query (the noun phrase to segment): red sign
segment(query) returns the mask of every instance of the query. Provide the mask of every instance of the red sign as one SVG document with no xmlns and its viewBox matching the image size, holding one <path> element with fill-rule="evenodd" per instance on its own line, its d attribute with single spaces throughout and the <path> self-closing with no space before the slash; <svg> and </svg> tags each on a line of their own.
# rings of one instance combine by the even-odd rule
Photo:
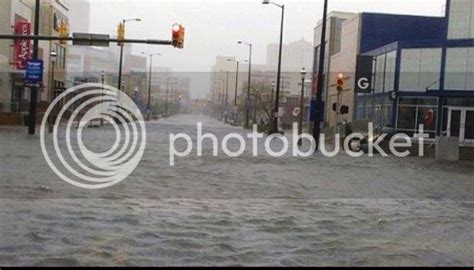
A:
<svg viewBox="0 0 474 270">
<path fill-rule="evenodd" d="M 27 62 L 31 55 L 31 43 L 30 39 L 25 39 L 23 40 L 16 40 L 14 44 L 14 64 L 17 69 L 22 70 L 26 69 Z M 15 26 L 15 35 L 28 36 L 31 34 L 31 24 L 27 22 L 23 21 L 18 21 Z"/>
</svg>

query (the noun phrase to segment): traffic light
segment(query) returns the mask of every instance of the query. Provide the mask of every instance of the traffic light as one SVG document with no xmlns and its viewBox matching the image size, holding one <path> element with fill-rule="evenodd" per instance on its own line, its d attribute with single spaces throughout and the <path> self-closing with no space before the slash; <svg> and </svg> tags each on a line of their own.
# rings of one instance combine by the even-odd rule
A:
<svg viewBox="0 0 474 270">
<path fill-rule="evenodd" d="M 340 112 L 343 116 L 344 115 L 349 114 L 349 107 L 345 105 L 343 105 L 342 107 L 341 105 Z"/>
<path fill-rule="evenodd" d="M 185 29 L 182 25 L 178 24 L 175 24 L 172 29 L 172 43 L 173 47 L 181 49 L 184 48 L 185 30 Z"/>
<path fill-rule="evenodd" d="M 58 33 L 59 31 L 59 38 L 63 39 L 64 38 L 68 38 L 69 34 L 69 31 L 67 23 L 64 21 L 62 21 L 59 26 Z M 64 45 L 65 44 L 67 43 L 67 40 L 60 40 L 59 43 Z"/>
<path fill-rule="evenodd" d="M 340 92 L 344 90 L 344 78 L 345 78 L 344 74 L 340 73 L 339 75 L 338 73 L 337 82 L 337 91 Z"/>
<path fill-rule="evenodd" d="M 123 46 L 124 43 L 123 42 L 125 39 L 125 27 L 124 23 L 120 22 L 117 28 L 117 35 L 118 43 L 117 41 L 118 46 Z"/>
<path fill-rule="evenodd" d="M 335 112 L 337 112 L 337 103 L 333 103 L 332 106 L 332 110 Z"/>
</svg>

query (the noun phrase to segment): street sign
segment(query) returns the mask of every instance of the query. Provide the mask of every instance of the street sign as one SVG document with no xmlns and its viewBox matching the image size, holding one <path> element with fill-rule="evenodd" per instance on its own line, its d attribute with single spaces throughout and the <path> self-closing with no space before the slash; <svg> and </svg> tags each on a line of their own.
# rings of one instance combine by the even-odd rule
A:
<svg viewBox="0 0 474 270">
<path fill-rule="evenodd" d="M 373 58 L 374 57 L 370 56 L 359 55 L 358 57 L 357 55 L 356 73 L 355 86 L 355 92 L 358 93 L 371 93 L 372 89 L 372 85 L 373 63 Z"/>
<path fill-rule="evenodd" d="M 83 33 L 73 33 L 73 45 L 80 46 L 90 46 L 105 47 L 109 47 L 110 45 L 110 41 L 109 43 L 110 36 L 108 35 L 97 34 Z"/>
<path fill-rule="evenodd" d="M 301 112 L 301 108 L 297 107 L 295 107 L 293 111 L 293 116 L 295 117 L 299 116 Z"/>
<path fill-rule="evenodd" d="M 43 60 L 35 59 L 31 59 L 27 61 L 27 64 L 25 76 L 25 81 L 27 85 L 37 85 L 42 82 L 43 74 Z"/>
</svg>

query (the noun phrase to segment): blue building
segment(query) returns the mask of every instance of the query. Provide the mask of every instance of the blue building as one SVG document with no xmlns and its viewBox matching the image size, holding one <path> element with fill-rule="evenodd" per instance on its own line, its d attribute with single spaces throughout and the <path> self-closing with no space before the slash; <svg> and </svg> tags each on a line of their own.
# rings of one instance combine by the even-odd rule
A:
<svg viewBox="0 0 474 270">
<path fill-rule="evenodd" d="M 413 21 L 407 30 L 405 23 L 400 24 L 388 22 L 384 23 L 385 28 L 399 31 L 399 38 L 376 47 L 372 36 L 379 34 L 386 37 L 385 29 L 380 33 L 362 32 L 360 54 L 372 60 L 370 91 L 357 91 L 356 85 L 354 111 L 354 120 L 368 119 L 381 126 L 393 126 L 399 131 L 412 135 L 417 132 L 418 126 L 422 124 L 431 137 L 442 136 L 459 137 L 460 144 L 474 144 L 474 1 L 468 0 L 447 0 L 446 13 L 444 18 L 432 18 L 433 22 Z M 357 73 L 364 73 L 357 69 Z M 356 82 L 360 79 L 356 75 Z"/>
<path fill-rule="evenodd" d="M 368 59 L 369 70 L 368 81 L 372 81 L 372 76 L 374 61 L 368 54 L 388 44 L 420 39 L 427 40 L 438 40 L 443 38 L 446 22 L 444 17 L 434 17 L 370 13 L 331 12 L 328 17 L 328 29 L 326 39 L 327 47 L 324 74 L 323 97 L 326 105 L 324 117 L 324 127 L 329 130 L 339 123 L 354 121 L 356 112 L 360 113 L 358 119 L 371 120 L 379 119 L 376 123 L 383 124 L 391 113 L 392 102 L 378 102 L 383 105 L 383 110 L 371 102 L 381 97 L 377 88 L 377 95 L 360 96 L 361 101 L 369 100 L 365 104 L 360 104 L 361 110 L 357 111 L 353 109 L 356 97 L 354 93 L 356 88 L 355 74 L 358 64 L 358 56 L 363 55 Z M 316 93 L 316 84 L 319 67 L 319 57 L 322 21 L 314 29 L 314 40 L 315 48 L 313 83 L 313 97 Z M 377 62 L 384 67 L 387 63 L 387 70 L 394 77 L 395 64 L 394 53 L 388 55 L 386 62 Z M 345 77 L 344 91 L 338 91 L 336 85 L 337 76 L 342 73 Z M 349 114 L 341 115 L 334 109 L 336 104 L 350 106 Z M 395 79 L 391 78 L 384 83 L 391 92 L 394 86 L 389 86 Z M 415 27 L 420 24 L 424 27 Z M 376 114 L 371 110 L 375 108 Z M 370 108 L 364 108 L 370 105 Z"/>
</svg>

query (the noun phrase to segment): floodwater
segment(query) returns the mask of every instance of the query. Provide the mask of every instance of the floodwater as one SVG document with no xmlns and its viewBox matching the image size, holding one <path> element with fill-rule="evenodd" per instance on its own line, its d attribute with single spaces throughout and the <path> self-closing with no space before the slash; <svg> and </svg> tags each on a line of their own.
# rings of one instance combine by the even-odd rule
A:
<svg viewBox="0 0 474 270">
<path fill-rule="evenodd" d="M 288 155 L 276 159 L 263 153 L 263 143 L 259 147 L 261 154 L 254 158 L 250 148 L 240 157 L 212 156 L 211 145 L 205 145 L 204 157 L 197 157 L 195 149 L 187 158 L 177 158 L 175 167 L 169 166 L 169 133 L 185 132 L 196 138 L 196 121 L 203 121 L 204 132 L 213 132 L 221 139 L 230 132 L 246 134 L 242 129 L 231 127 L 202 116 L 178 116 L 147 124 L 147 148 L 140 165 L 127 179 L 115 186 L 99 191 L 81 189 L 64 182 L 51 171 L 42 155 L 38 136 L 28 137 L 24 129 L 0 128 L 0 266 L 44 265 L 49 266 L 124 266 L 229 265 L 257 266 L 262 265 L 288 266 L 323 265 L 393 266 L 406 265 L 431 266 L 463 266 L 474 265 L 474 163 L 439 163 L 431 159 L 417 158 L 371 157 L 351 158 L 343 154 L 333 158 L 325 158 L 319 155 L 308 158 L 296 158 Z M 115 136 L 112 127 L 86 129 L 84 133 L 84 143 L 104 149 Z M 236 141 L 230 141 L 231 148 L 235 147 Z"/>
</svg>

